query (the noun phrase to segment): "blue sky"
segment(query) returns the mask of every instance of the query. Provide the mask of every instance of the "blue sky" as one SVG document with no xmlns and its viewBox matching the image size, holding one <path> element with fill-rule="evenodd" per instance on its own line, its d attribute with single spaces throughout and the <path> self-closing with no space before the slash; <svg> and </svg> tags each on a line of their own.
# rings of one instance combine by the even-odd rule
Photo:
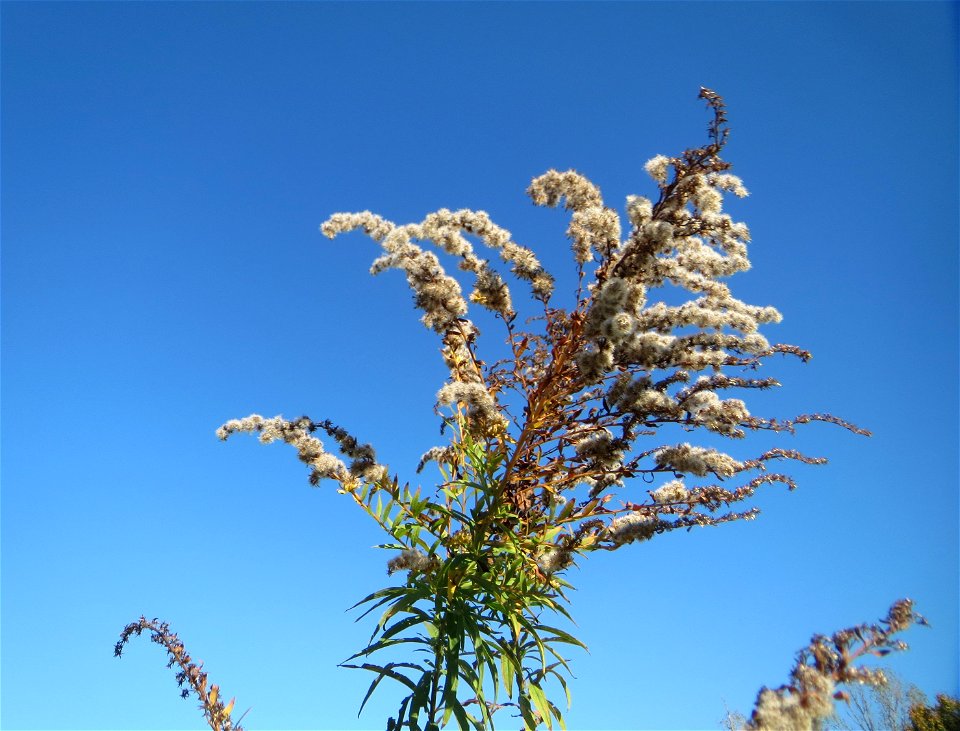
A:
<svg viewBox="0 0 960 731">
<path fill-rule="evenodd" d="M 400 696 L 386 689 L 356 718 L 369 677 L 335 667 L 369 637 L 370 624 L 355 624 L 345 608 L 387 582 L 378 532 L 328 484 L 312 490 L 291 449 L 213 436 L 222 421 L 254 412 L 333 419 L 376 446 L 383 461 L 410 480 L 419 455 L 438 441 L 432 398 L 445 376 L 434 336 L 420 326 L 401 275 L 368 276 L 377 247 L 359 234 L 329 242 L 316 229 L 331 212 L 370 209 L 403 223 L 441 207 L 484 209 L 557 272 L 570 271 L 565 214 L 532 207 L 523 194 L 530 179 L 551 167 L 578 169 L 594 180 L 617 209 L 629 193 L 652 194 L 643 162 L 703 142 L 707 115 L 695 94 L 702 83 L 727 97 L 733 131 L 727 155 L 753 195 L 730 210 L 753 230 L 752 270 L 731 280 L 735 296 L 785 313 L 767 337 L 813 350 L 810 364 L 775 361 L 767 369 L 785 388 L 750 401 L 752 412 L 780 416 L 827 410 L 874 430 L 870 440 L 819 424 L 775 443 L 830 457 L 829 467 L 796 469 L 800 490 L 761 492 L 758 521 L 668 536 L 612 554 L 593 556 L 574 575 L 573 613 L 591 654 L 573 653 L 571 730 L 714 728 L 725 706 L 748 710 L 760 685 L 780 685 L 809 635 L 879 618 L 894 599 L 910 595 L 934 626 L 909 632 L 911 650 L 888 664 L 929 693 L 958 691 L 957 5 L 941 3 L 424 3 L 4 3 L 2 9 L 2 723 L 3 729 L 189 729 L 203 725 L 192 701 L 181 701 L 160 649 L 141 639 L 118 661 L 111 650 L 122 626 L 143 614 L 168 620 L 256 729 L 380 729 Z M 772 441 L 760 435 L 745 450 L 758 453 Z"/>
</svg>

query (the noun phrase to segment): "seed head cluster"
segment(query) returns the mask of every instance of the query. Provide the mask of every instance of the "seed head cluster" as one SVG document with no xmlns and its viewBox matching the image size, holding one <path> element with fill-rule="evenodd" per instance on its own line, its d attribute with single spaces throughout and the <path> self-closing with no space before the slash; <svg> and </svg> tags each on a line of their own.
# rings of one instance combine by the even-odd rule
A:
<svg viewBox="0 0 960 731">
<path fill-rule="evenodd" d="M 767 358 L 778 353 L 810 358 L 795 346 L 771 345 L 758 330 L 781 319 L 775 307 L 750 305 L 734 297 L 726 279 L 749 268 L 749 229 L 724 211 L 725 196 L 746 197 L 747 190 L 720 155 L 727 141 L 726 111 L 721 97 L 704 89 L 700 93 L 712 112 L 709 144 L 672 157 L 654 155 L 644 167 L 657 192 L 627 197 L 624 218 L 605 203 L 599 188 L 580 172 L 551 170 L 533 179 L 526 192 L 536 206 L 564 208 L 571 213 L 567 233 L 580 279 L 575 302 L 567 309 L 553 304 L 554 279 L 534 254 L 482 210 L 442 208 L 413 223 L 398 225 L 368 211 L 333 214 L 320 228 L 329 239 L 360 229 L 382 247 L 370 272 L 404 271 L 424 324 L 441 336 L 441 355 L 450 375 L 436 393 L 436 409 L 454 429 L 452 442 L 426 450 L 417 468 L 435 461 L 451 479 L 464 467 L 462 440 L 472 440 L 502 465 L 498 491 L 530 534 L 550 529 L 560 510 L 571 531 L 553 539 L 554 549 L 533 548 L 531 557 L 546 575 L 562 570 L 578 551 L 617 548 L 678 529 L 755 518 L 757 508 L 718 515 L 717 511 L 751 497 L 759 486 L 778 482 L 794 488 L 789 476 L 765 472 L 739 486 L 691 483 L 697 479 L 727 481 L 777 458 L 822 463 L 792 450 L 773 450 L 753 459 L 738 459 L 716 448 L 665 440 L 644 449 L 642 440 L 668 424 L 736 439 L 756 430 L 792 432 L 795 424 L 822 420 L 863 432 L 830 415 L 805 415 L 789 421 L 753 416 L 745 400 L 727 392 L 779 386 L 776 380 L 751 375 Z M 377 462 L 373 449 L 330 423 L 254 416 L 226 423 L 218 433 L 222 439 L 237 431 L 258 432 L 262 442 L 285 441 L 311 469 L 311 481 L 332 478 L 367 503 L 383 491 L 399 501 L 399 480 Z M 489 364 L 479 357 L 480 330 L 468 316 L 470 303 L 487 309 L 505 324 L 511 357 Z M 479 255 L 477 244 L 490 249 L 543 307 L 538 327 L 519 329 L 516 302 L 497 263 Z M 638 475 L 654 485 L 646 502 L 609 502 Z M 314 433 L 318 428 L 334 438 L 349 464 L 326 452 Z M 457 278 L 445 269 L 438 256 L 452 257 L 461 273 Z M 689 293 L 686 301 L 663 295 L 667 289 Z M 746 369 L 746 375 L 730 375 L 732 368 Z"/>
<path fill-rule="evenodd" d="M 674 446 L 661 448 L 656 453 L 656 461 L 662 468 L 678 473 L 685 473 L 703 477 L 711 473 L 721 478 L 729 477 L 744 469 L 744 464 L 723 453 L 713 449 L 694 446 L 688 443 L 684 443 Z"/>
<path fill-rule="evenodd" d="M 535 548 L 533 557 L 547 575 L 561 570 L 578 550 L 613 549 L 677 529 L 754 518 L 756 509 L 717 515 L 715 511 L 751 497 L 759 486 L 778 482 L 794 487 L 788 476 L 769 472 L 736 487 L 686 484 L 698 478 L 726 481 L 777 458 L 821 463 L 792 450 L 775 450 L 745 461 L 712 447 L 664 443 L 643 449 L 641 439 L 670 424 L 736 439 L 758 430 L 793 432 L 794 425 L 820 419 L 863 432 L 830 415 L 807 415 L 786 421 L 753 416 L 744 400 L 726 392 L 779 386 L 776 380 L 751 375 L 773 353 L 810 357 L 794 346 L 770 345 L 759 328 L 781 320 L 776 308 L 748 304 L 734 297 L 726 279 L 749 268 L 750 230 L 723 210 L 725 196 L 745 197 L 748 190 L 720 156 L 727 139 L 725 106 L 718 94 L 700 91 L 712 112 L 709 144 L 672 157 L 657 154 L 644 165 L 657 193 L 627 196 L 624 218 L 605 203 L 599 188 L 578 170 L 550 170 L 532 180 L 526 192 L 536 206 L 562 207 L 571 213 L 567 232 L 581 284 L 571 308 L 553 304 L 554 279 L 530 249 L 519 244 L 483 210 L 441 208 L 416 223 L 398 225 L 368 211 L 333 214 L 320 228 L 329 239 L 361 229 L 383 249 L 370 272 L 398 269 L 405 274 L 424 324 L 442 338 L 440 351 L 450 376 L 436 393 L 436 408 L 449 424 L 458 425 L 453 442 L 427 450 L 417 469 L 432 461 L 453 477 L 463 465 L 458 439 L 473 439 L 503 464 L 499 492 L 524 523 L 547 530 L 553 511 L 562 510 L 574 533 L 555 539 L 556 553 Z M 223 438 L 236 431 L 259 432 L 261 441 L 289 442 L 311 469 L 311 481 L 330 477 L 369 501 L 383 489 L 396 499 L 398 479 L 377 462 L 372 448 L 330 423 L 254 416 L 226 423 L 218 433 Z M 512 357 L 489 364 L 479 357 L 480 330 L 468 316 L 470 303 L 487 309 L 505 324 Z M 492 250 L 543 307 L 542 328 L 518 329 L 517 304 L 498 265 L 478 254 L 477 244 Z M 608 501 L 638 475 L 655 485 L 644 504 L 626 500 L 618 508 Z M 334 438 L 349 464 L 326 452 L 314 433 L 318 428 Z M 448 274 L 438 255 L 453 258 L 462 275 Z M 687 301 L 662 295 L 667 288 L 689 293 Z M 747 369 L 746 376 L 729 375 L 731 368 Z"/>
<path fill-rule="evenodd" d="M 835 690 L 838 684 L 859 684 L 882 685 L 887 681 L 882 671 L 855 664 L 859 658 L 870 655 L 881 655 L 906 649 L 906 643 L 892 637 L 915 624 L 926 625 L 926 620 L 916 612 L 910 599 L 901 599 L 892 605 L 886 617 L 876 624 L 862 625 L 839 631 L 830 636 L 815 635 L 808 646 L 800 651 L 788 684 L 775 689 L 764 688 L 759 692 L 754 710 L 744 727 L 744 731 L 814 731 L 821 728 L 821 722 L 833 714 L 835 700 L 846 700 L 846 693 Z"/>
<path fill-rule="evenodd" d="M 377 463 L 374 449 L 368 444 L 362 444 L 345 430 L 327 421 L 315 423 L 305 416 L 290 422 L 281 416 L 266 418 L 256 414 L 243 418 L 228 421 L 217 430 L 217 437 L 224 441 L 237 432 L 258 433 L 260 442 L 266 444 L 280 440 L 296 448 L 299 459 L 311 468 L 310 482 L 315 485 L 322 479 L 331 479 L 343 483 L 350 483 L 360 479 L 372 482 L 386 479 L 388 471 L 386 467 Z M 335 439 L 341 452 L 351 459 L 349 466 L 333 455 L 325 451 L 323 443 L 311 434 L 319 429 Z"/>
<path fill-rule="evenodd" d="M 652 518 L 644 512 L 633 512 L 613 519 L 607 527 L 607 536 L 616 546 L 648 540 L 654 535 L 658 527 L 658 521 Z"/>
<path fill-rule="evenodd" d="M 217 429 L 217 437 L 226 441 L 232 434 L 240 432 L 258 433 L 260 443 L 267 444 L 277 441 L 282 441 L 296 448 L 299 459 L 311 468 L 311 481 L 314 485 L 321 479 L 345 480 L 349 472 L 342 461 L 325 451 L 322 441 L 311 435 L 311 421 L 304 416 L 291 422 L 280 416 L 268 418 L 255 414 L 241 419 L 232 419 Z"/>
<path fill-rule="evenodd" d="M 428 573 L 434 570 L 439 564 L 436 558 L 425 554 L 417 550 L 405 550 L 390 560 L 387 565 L 387 573 L 389 575 L 401 570 L 406 570 L 413 573 Z"/>
<path fill-rule="evenodd" d="M 684 502 L 688 499 L 690 494 L 681 480 L 671 480 L 650 493 L 652 498 L 656 503 L 663 504 Z"/>
</svg>

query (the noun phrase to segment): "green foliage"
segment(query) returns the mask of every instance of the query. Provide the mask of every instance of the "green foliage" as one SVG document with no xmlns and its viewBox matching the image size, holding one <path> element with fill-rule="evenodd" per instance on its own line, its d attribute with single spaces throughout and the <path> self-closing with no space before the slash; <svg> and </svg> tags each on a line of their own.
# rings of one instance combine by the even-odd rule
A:
<svg viewBox="0 0 960 731">
<path fill-rule="evenodd" d="M 554 678 L 565 691 L 567 664 L 558 646 L 583 644 L 568 633 L 541 620 L 545 616 L 567 615 L 561 579 L 545 580 L 532 556 L 540 555 L 557 531 L 535 532 L 515 531 L 519 516 L 498 495 L 503 479 L 503 455 L 488 452 L 464 430 L 450 459 L 457 476 L 449 474 L 438 493 L 442 500 L 426 498 L 406 487 L 388 487 L 396 495 L 385 502 L 376 494 L 361 489 L 352 493 L 363 508 L 399 542 L 381 548 L 423 552 L 410 564 L 400 563 L 410 572 L 404 585 L 384 588 L 365 597 L 356 606 L 366 609 L 361 617 L 383 610 L 367 646 L 344 662 L 344 667 L 365 669 L 376 674 L 364 698 L 363 705 L 385 677 L 401 684 L 408 692 L 401 703 L 391 728 L 425 729 L 455 721 L 461 729 L 494 728 L 493 712 L 504 707 L 516 707 L 529 728 L 557 723 L 564 728 L 561 710 L 547 698 L 545 683 Z M 373 655 L 404 644 L 420 661 L 378 664 L 369 660 Z"/>
<path fill-rule="evenodd" d="M 940 693 L 937 697 L 937 703 L 934 707 L 918 703 L 912 706 L 909 713 L 911 724 L 910 731 L 960 731 L 960 699 Z"/>
</svg>

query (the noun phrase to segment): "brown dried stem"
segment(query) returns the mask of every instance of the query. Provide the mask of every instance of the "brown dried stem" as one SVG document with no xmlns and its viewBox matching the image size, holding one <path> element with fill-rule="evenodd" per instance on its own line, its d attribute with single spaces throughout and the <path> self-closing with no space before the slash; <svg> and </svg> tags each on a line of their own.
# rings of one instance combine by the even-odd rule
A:
<svg viewBox="0 0 960 731">
<path fill-rule="evenodd" d="M 205 718 L 213 731 L 243 731 L 243 727 L 231 721 L 231 713 L 235 702 L 233 698 L 225 705 L 221 699 L 218 685 L 207 686 L 207 673 L 202 670 L 202 663 L 195 663 L 176 634 L 171 632 L 168 624 L 157 619 L 148 620 L 142 615 L 138 621 L 128 624 L 122 632 L 120 640 L 116 643 L 114 651 L 116 657 L 120 657 L 127 642 L 134 636 L 140 636 L 145 629 L 150 632 L 151 641 L 164 647 L 169 657 L 167 667 L 178 666 L 176 680 L 181 689 L 181 697 L 187 698 L 192 690 L 198 698 Z M 190 687 L 183 688 L 185 684 Z"/>
</svg>

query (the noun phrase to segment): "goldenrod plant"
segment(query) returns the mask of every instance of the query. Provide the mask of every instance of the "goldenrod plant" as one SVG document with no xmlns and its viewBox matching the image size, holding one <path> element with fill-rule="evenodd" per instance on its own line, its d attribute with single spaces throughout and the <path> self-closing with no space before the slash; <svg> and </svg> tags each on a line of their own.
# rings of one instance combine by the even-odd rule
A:
<svg viewBox="0 0 960 731">
<path fill-rule="evenodd" d="M 792 432 L 800 424 L 825 421 L 861 435 L 868 432 L 829 414 L 806 414 L 783 420 L 753 415 L 744 400 L 729 395 L 781 384 L 756 372 L 768 358 L 780 354 L 806 361 L 811 354 L 792 345 L 770 344 L 758 328 L 782 319 L 774 307 L 750 305 L 734 297 L 725 279 L 748 268 L 749 229 L 722 211 L 725 195 L 746 196 L 748 191 L 721 156 L 729 134 L 724 101 L 705 87 L 699 91 L 711 112 L 707 143 L 674 157 L 656 156 L 645 165 L 657 195 L 627 197 L 625 219 L 605 204 L 598 187 L 577 171 L 549 171 L 533 180 L 527 191 L 535 205 L 566 208 L 578 285 L 569 303 L 556 302 L 554 279 L 535 255 L 482 211 L 440 209 L 417 223 L 397 225 L 371 212 L 333 214 L 320 228 L 330 238 L 361 230 L 383 247 L 370 272 L 398 269 L 405 274 L 425 326 L 437 334 L 449 376 L 436 393 L 436 409 L 446 441 L 423 454 L 418 473 L 431 463 L 438 470 L 438 482 L 415 487 L 378 461 L 374 448 L 328 420 L 251 416 L 229 421 L 217 431 L 222 440 L 242 431 L 292 445 L 309 469 L 311 485 L 328 479 L 384 530 L 388 574 L 403 572 L 406 579 L 373 592 L 357 603 L 366 613 L 379 612 L 370 641 L 343 664 L 374 673 L 361 707 L 385 679 L 399 685 L 402 697 L 386 729 L 420 731 L 444 728 L 493 729 L 502 716 L 519 717 L 526 728 L 564 726 L 562 707 L 569 705 L 569 666 L 564 648 L 584 645 L 560 625 L 569 617 L 570 570 L 581 555 L 651 541 L 668 532 L 754 519 L 760 510 L 747 503 L 760 487 L 777 484 L 794 489 L 792 477 L 772 467 L 780 462 L 825 463 L 791 449 L 773 448 L 742 461 L 712 446 L 664 440 L 662 427 L 738 440 L 755 431 Z M 856 639 L 868 650 L 897 648 L 886 639 L 914 618 L 911 604 L 895 603 L 885 630 L 852 629 L 828 650 L 818 641 L 796 667 L 791 687 L 762 693 L 749 728 L 776 728 L 784 717 L 801 724 L 817 717 L 832 703 L 834 684 L 862 679 L 846 649 Z M 487 310 L 502 328 L 508 357 L 489 363 L 480 356 L 483 340 L 468 305 Z M 521 319 L 504 275 L 474 249 L 477 242 L 493 250 L 532 298 L 535 314 Z M 469 294 L 443 267 L 437 252 L 450 256 L 473 284 Z M 671 305 L 657 295 L 668 287 L 688 293 L 686 301 Z M 637 477 L 650 487 L 642 497 L 624 488 Z M 340 457 L 328 451 L 318 435 L 334 440 Z"/>
</svg>

